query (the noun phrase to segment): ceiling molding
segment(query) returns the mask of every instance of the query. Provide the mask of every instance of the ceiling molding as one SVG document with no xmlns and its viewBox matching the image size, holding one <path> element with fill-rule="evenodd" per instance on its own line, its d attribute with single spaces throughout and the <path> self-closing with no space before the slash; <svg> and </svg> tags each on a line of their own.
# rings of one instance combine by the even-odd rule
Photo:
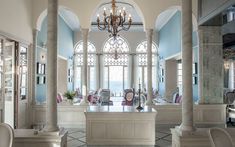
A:
<svg viewBox="0 0 235 147">
<path fill-rule="evenodd" d="M 80 26 L 79 22 L 76 18 L 75 19 L 73 15 L 68 13 L 68 12 L 65 11 L 67 10 L 62 10 L 58 12 L 59 15 L 69 27 L 71 30 L 75 31 L 80 30 Z"/>
<path fill-rule="evenodd" d="M 176 9 L 172 11 L 171 14 L 164 19 L 161 20 L 161 22 L 156 21 L 158 22 L 156 23 L 160 23 L 160 25 L 156 25 L 156 30 L 159 31 L 164 27 L 175 14 L 178 10 Z M 163 13 L 164 13 L 164 12 L 163 11 Z M 160 15 L 161 15 L 161 14 L 160 13 Z"/>
<path fill-rule="evenodd" d="M 70 29 L 74 30 L 74 29 L 68 21 L 59 10 L 59 15 L 69 27 Z"/>
</svg>

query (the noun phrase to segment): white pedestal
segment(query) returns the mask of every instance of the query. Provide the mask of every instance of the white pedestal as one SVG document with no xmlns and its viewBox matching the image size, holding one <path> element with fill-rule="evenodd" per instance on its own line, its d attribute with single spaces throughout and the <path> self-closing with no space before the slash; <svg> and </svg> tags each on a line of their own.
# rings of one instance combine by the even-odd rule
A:
<svg viewBox="0 0 235 147">
<path fill-rule="evenodd" d="M 179 128 L 175 127 L 177 128 L 171 129 L 172 137 L 172 147 L 211 147 L 210 141 L 209 139 L 209 135 L 208 133 L 209 129 L 207 128 L 197 128 L 197 130 L 195 132 L 182 134 L 179 129 Z M 235 129 L 233 128 L 227 128 L 229 129 L 225 129 L 232 137 L 233 138 L 233 142 L 235 143 L 234 141 L 235 133 Z"/>
<path fill-rule="evenodd" d="M 125 106 L 121 107 L 107 106 L 90 106 L 85 113 L 86 119 L 86 140 L 88 145 L 155 145 L 155 119 L 157 112 L 153 109 L 149 107 L 145 107 L 144 111 L 139 112 L 133 107 L 129 107 Z"/>
</svg>

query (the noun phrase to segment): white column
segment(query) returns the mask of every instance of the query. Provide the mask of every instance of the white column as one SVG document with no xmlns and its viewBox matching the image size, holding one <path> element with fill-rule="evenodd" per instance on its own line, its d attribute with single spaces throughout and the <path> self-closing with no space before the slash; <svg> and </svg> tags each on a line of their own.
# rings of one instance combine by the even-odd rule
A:
<svg viewBox="0 0 235 147">
<path fill-rule="evenodd" d="M 132 53 L 130 55 L 131 60 L 130 58 L 131 65 L 130 63 L 130 70 L 131 74 L 129 75 L 131 75 L 130 80 L 130 88 L 135 88 L 135 78 L 136 80 L 135 75 L 136 75 L 135 68 L 135 63 L 136 65 L 135 60 L 135 55 L 136 54 Z"/>
<path fill-rule="evenodd" d="M 147 100 L 146 105 L 151 105 L 153 104 L 152 99 L 153 95 L 152 84 L 152 41 L 153 33 L 153 29 L 148 29 L 146 30 L 147 44 Z"/>
<path fill-rule="evenodd" d="M 37 45 L 37 41 L 38 31 L 37 29 L 33 29 L 33 46 L 31 52 L 30 51 L 31 59 L 28 61 L 32 62 L 30 64 L 31 68 L 30 66 L 31 70 L 31 96 L 32 104 L 36 104 L 36 61 Z"/>
<path fill-rule="evenodd" d="M 183 92 L 182 95 L 182 122 L 180 126 L 180 130 L 183 132 L 184 131 L 192 131 L 194 130 L 193 119 L 193 102 L 192 83 L 192 1 L 190 0 L 181 0 L 182 2 L 182 78 L 183 76 L 182 83 Z"/>
<path fill-rule="evenodd" d="M 100 81 L 101 83 L 100 74 L 101 76 L 100 72 L 101 68 L 100 65 L 101 60 L 100 62 L 101 59 L 100 58 L 101 54 L 99 53 L 97 53 L 96 56 L 96 89 L 99 90 L 97 89 L 101 88 L 101 86 Z"/>
<path fill-rule="evenodd" d="M 49 132 L 55 132 L 59 130 L 58 126 L 57 125 L 57 104 L 56 100 L 57 92 L 57 27 L 58 7 L 58 0 L 48 0 L 48 19 L 47 44 L 47 72 L 46 76 L 47 84 L 47 100 L 46 119 L 46 125 L 44 129 L 44 131 Z"/>
<path fill-rule="evenodd" d="M 81 102 L 82 105 L 87 105 L 88 103 L 88 76 L 87 77 L 88 71 L 87 72 L 88 68 L 88 64 L 87 60 L 88 56 L 88 35 L 89 29 L 82 29 L 83 43 L 83 69 L 82 74 L 83 72 L 82 77 L 83 75 L 82 82 L 82 92 L 83 98 Z"/>
</svg>

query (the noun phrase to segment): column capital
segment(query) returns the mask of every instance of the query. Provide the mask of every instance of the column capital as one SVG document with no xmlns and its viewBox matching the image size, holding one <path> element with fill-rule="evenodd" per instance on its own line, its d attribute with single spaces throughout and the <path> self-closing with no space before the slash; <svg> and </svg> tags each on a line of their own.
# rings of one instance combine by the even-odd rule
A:
<svg viewBox="0 0 235 147">
<path fill-rule="evenodd" d="M 88 28 L 82 28 L 81 30 L 83 37 L 88 36 L 89 30 Z"/>
<path fill-rule="evenodd" d="M 145 32 L 146 32 L 147 37 L 149 37 L 153 35 L 153 29 L 151 28 L 147 28 Z"/>
</svg>

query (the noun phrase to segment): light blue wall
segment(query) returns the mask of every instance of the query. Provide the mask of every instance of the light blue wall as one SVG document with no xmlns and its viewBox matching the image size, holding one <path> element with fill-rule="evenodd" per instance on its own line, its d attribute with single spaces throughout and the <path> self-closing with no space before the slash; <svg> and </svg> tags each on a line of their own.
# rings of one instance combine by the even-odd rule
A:
<svg viewBox="0 0 235 147">
<path fill-rule="evenodd" d="M 164 59 L 181 52 L 181 13 L 179 10 L 167 23 L 159 32 L 159 55 Z M 197 62 L 198 64 L 198 60 L 197 33 L 195 32 L 194 31 L 192 35 L 193 37 L 193 41 L 194 51 L 193 49 L 194 55 L 194 62 Z M 198 99 L 198 83 L 197 85 L 193 85 L 193 93 L 194 101 L 197 101 Z M 163 82 L 164 83 L 159 83 L 159 90 L 160 94 L 164 95 L 165 91 L 165 83 Z"/>
<path fill-rule="evenodd" d="M 58 17 L 58 55 L 62 56 L 68 59 L 69 57 L 73 55 L 73 47 L 74 37 L 74 33 L 71 29 L 64 21 L 61 17 Z M 47 18 L 45 18 L 42 24 L 42 27 L 38 34 L 37 40 L 38 44 L 38 46 L 42 46 L 43 43 L 46 43 L 47 37 Z M 37 84 L 36 89 L 36 98 L 38 102 L 42 102 L 45 101 L 46 95 L 46 84 L 40 85 Z M 68 90 L 72 90 L 73 85 L 71 84 L 73 83 L 69 83 L 68 86 Z M 37 63 L 39 60 L 40 59 L 37 59 Z M 38 49 L 37 54 L 39 51 Z M 67 64 L 70 65 L 70 63 Z"/>
<path fill-rule="evenodd" d="M 160 31 L 159 34 L 159 54 L 164 58 L 166 58 L 180 52 L 181 50 L 181 14 L 179 10 L 168 22 Z"/>
</svg>

